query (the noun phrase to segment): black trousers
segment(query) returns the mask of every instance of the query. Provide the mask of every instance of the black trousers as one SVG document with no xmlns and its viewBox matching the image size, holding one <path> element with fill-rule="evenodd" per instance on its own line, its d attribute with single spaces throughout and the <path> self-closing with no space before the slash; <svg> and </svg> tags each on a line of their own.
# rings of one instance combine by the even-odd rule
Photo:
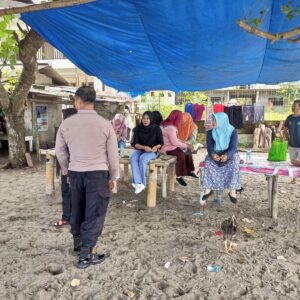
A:
<svg viewBox="0 0 300 300">
<path fill-rule="evenodd" d="M 108 171 L 77 172 L 73 171 L 69 171 L 68 175 L 70 179 L 71 191 L 71 218 L 70 223 L 72 236 L 81 236 L 82 244 L 83 247 L 90 248 L 95 247 L 98 239 L 102 232 L 110 196 L 110 192 L 108 184 Z"/>
<path fill-rule="evenodd" d="M 67 181 L 67 176 L 65 175 L 61 175 L 61 185 L 62 203 L 62 220 L 70 222 L 71 210 L 71 194 L 70 187 Z"/>
</svg>

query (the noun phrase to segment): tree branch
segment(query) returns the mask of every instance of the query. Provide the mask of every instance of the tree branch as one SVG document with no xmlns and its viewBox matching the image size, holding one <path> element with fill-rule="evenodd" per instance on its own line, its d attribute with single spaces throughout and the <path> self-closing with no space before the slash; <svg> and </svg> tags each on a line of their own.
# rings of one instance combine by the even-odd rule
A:
<svg viewBox="0 0 300 300">
<path fill-rule="evenodd" d="M 29 29 L 28 31 L 22 28 L 20 24 L 18 23 L 17 22 L 17 26 L 21 33 L 22 32 L 25 36 L 29 33 Z"/>
<path fill-rule="evenodd" d="M 257 36 L 263 38 L 267 39 L 273 43 L 278 41 L 279 40 L 286 40 L 290 42 L 294 42 L 294 43 L 299 41 L 298 38 L 294 39 L 290 39 L 296 35 L 300 35 L 300 27 L 297 27 L 291 30 L 284 32 L 272 34 L 254 27 L 250 25 L 246 22 L 241 20 L 237 20 L 237 25 L 249 33 Z"/>
<path fill-rule="evenodd" d="M 91 2 L 95 2 L 97 0 L 62 0 L 58 1 L 50 2 L 38 4 L 25 6 L 21 7 L 16 7 L 4 9 L 0 10 L 0 16 L 6 15 L 17 14 L 21 13 L 37 11 L 55 8 L 59 8 L 63 7 L 72 6 L 89 3 Z"/>
<path fill-rule="evenodd" d="M 36 54 L 43 44 L 44 42 L 43 38 L 34 31 L 30 30 L 28 34 L 20 41 L 19 50 L 19 59 L 23 64 L 23 68 L 19 79 L 16 85 L 13 93 L 12 98 L 25 103 L 28 94 L 31 86 L 33 83 L 35 76 L 36 69 L 37 67 Z"/>
</svg>

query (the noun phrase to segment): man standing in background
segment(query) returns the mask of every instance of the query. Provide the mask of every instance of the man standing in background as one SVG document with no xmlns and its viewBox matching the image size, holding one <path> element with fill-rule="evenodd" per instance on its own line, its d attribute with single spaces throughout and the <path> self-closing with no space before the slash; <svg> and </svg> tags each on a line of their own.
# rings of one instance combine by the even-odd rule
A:
<svg viewBox="0 0 300 300">
<path fill-rule="evenodd" d="M 287 137 L 289 146 L 289 154 L 291 162 L 294 165 L 299 165 L 300 155 L 300 100 L 295 100 L 292 106 L 293 115 L 292 113 L 286 120 L 284 124 L 285 137 L 286 136 Z M 291 182 L 291 184 L 295 184 L 297 179 L 293 178 Z"/>
<path fill-rule="evenodd" d="M 75 107 L 78 113 L 71 118 L 64 120 L 57 133 L 55 152 L 63 173 L 68 175 L 71 187 L 71 218 L 70 222 L 74 243 L 74 249 L 73 253 L 79 255 L 78 268 L 84 269 L 94 264 L 98 264 L 104 261 L 105 255 L 96 253 L 95 248 L 98 238 L 102 232 L 110 195 L 110 190 L 114 189 L 116 185 L 116 181 L 119 176 L 119 167 L 117 141 L 115 133 L 110 122 L 98 115 L 94 109 L 96 94 L 94 89 L 87 86 L 79 88 L 75 94 Z"/>
</svg>

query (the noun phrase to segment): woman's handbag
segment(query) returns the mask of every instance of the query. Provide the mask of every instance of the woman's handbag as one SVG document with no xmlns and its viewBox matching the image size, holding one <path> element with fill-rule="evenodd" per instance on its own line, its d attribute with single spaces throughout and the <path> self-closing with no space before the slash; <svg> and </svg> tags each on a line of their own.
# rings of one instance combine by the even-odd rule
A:
<svg viewBox="0 0 300 300">
<path fill-rule="evenodd" d="M 268 154 L 268 160 L 271 161 L 286 161 L 287 159 L 288 141 L 277 138 L 276 137 L 272 144 Z"/>
</svg>

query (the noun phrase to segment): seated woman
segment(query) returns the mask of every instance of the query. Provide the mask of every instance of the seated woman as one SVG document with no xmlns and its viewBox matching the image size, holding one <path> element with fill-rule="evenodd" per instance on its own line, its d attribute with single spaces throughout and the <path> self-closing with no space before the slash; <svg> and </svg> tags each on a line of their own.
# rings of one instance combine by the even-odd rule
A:
<svg viewBox="0 0 300 300">
<path fill-rule="evenodd" d="M 181 141 L 186 142 L 192 145 L 193 147 L 193 151 L 197 151 L 200 147 L 201 146 L 197 141 L 198 127 L 193 121 L 192 117 L 189 113 L 185 112 L 184 111 L 182 121 L 179 127 L 179 131 L 178 136 Z"/>
<path fill-rule="evenodd" d="M 133 129 L 133 136 L 132 145 L 135 149 L 131 155 L 130 159 L 133 179 L 133 186 L 135 189 L 135 193 L 138 194 L 145 189 L 146 185 L 146 176 L 147 166 L 150 160 L 155 159 L 158 155 L 158 151 L 164 143 L 161 129 L 153 121 L 153 117 L 151 111 L 147 111 L 143 114 L 141 123 Z"/>
<path fill-rule="evenodd" d="M 188 150 L 193 146 L 185 142 L 180 141 L 178 137 L 178 129 L 182 120 L 182 112 L 178 110 L 173 110 L 170 114 L 166 120 L 161 123 L 162 132 L 163 134 L 164 144 L 161 150 L 161 152 L 169 155 L 173 155 L 177 157 L 176 168 L 176 180 L 179 185 L 183 186 L 187 186 L 187 184 L 183 178 L 186 175 L 197 178 L 197 176 L 192 172 L 195 170 L 191 151 Z"/>
<path fill-rule="evenodd" d="M 121 157 L 123 154 L 123 152 L 126 145 L 127 131 L 127 127 L 125 124 L 125 118 L 122 114 L 118 113 L 118 115 L 117 113 L 112 121 L 112 124 L 117 137 L 118 145 L 119 150 L 120 148 Z"/>
<path fill-rule="evenodd" d="M 203 177 L 202 188 L 206 190 L 200 202 L 203 206 L 210 195 L 211 195 L 213 190 L 220 191 L 226 189 L 230 189 L 229 196 L 231 203 L 237 203 L 236 190 L 240 190 L 240 176 L 239 165 L 240 159 L 237 148 L 238 144 L 238 137 L 236 129 L 230 125 L 227 114 L 222 112 L 214 114 L 213 125 L 213 129 L 207 132 L 207 148 L 208 154 L 206 157 Z"/>
<path fill-rule="evenodd" d="M 152 114 L 153 114 L 154 122 L 156 125 L 160 126 L 160 125 L 163 120 L 163 118 L 160 112 L 158 111 L 153 111 Z"/>
</svg>

